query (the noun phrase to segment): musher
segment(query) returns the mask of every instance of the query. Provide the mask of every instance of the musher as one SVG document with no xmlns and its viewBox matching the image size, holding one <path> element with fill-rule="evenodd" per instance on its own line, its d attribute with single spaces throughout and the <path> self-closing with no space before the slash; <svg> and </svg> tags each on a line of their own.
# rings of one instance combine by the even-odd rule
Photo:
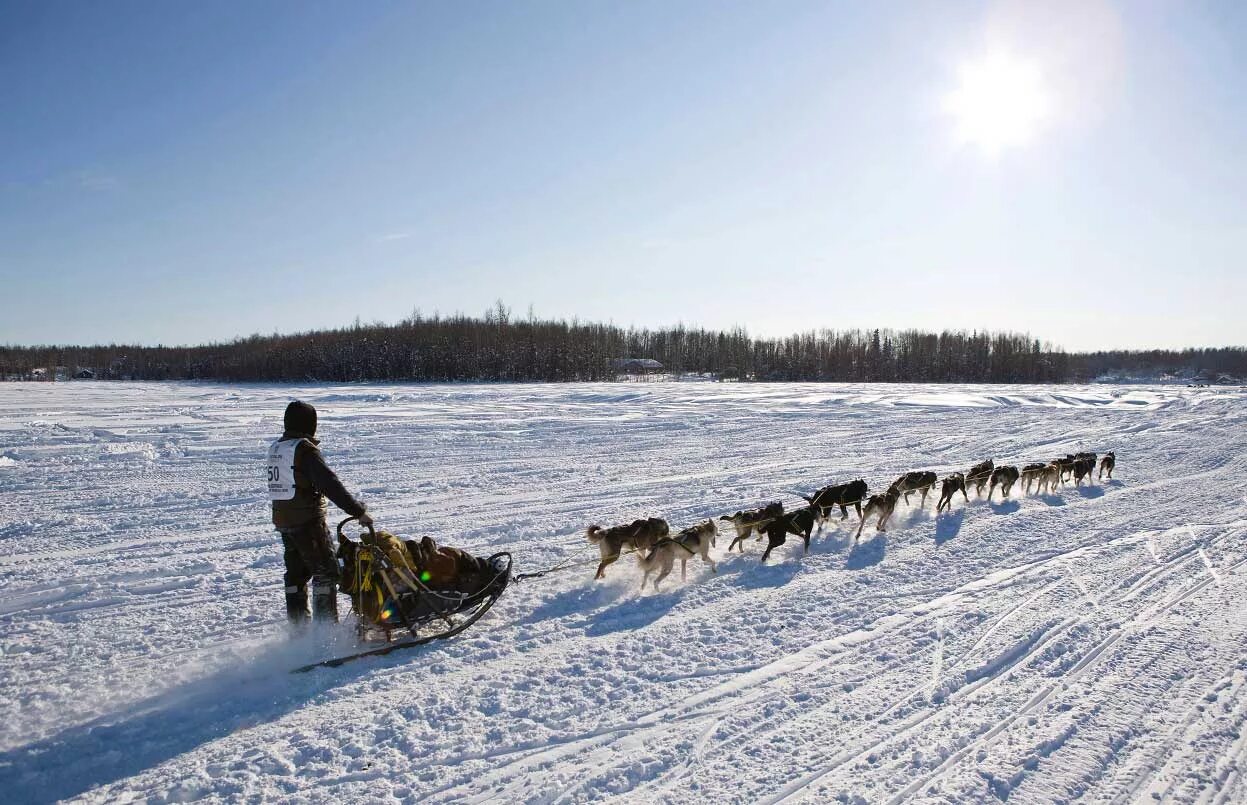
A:
<svg viewBox="0 0 1247 805">
<path fill-rule="evenodd" d="M 365 527 L 373 523 L 364 505 L 348 492 L 324 460 L 314 436 L 317 424 L 317 411 L 310 404 L 295 400 L 288 405 L 284 414 L 284 434 L 270 446 L 267 464 L 268 489 L 272 505 L 272 522 L 281 535 L 284 548 L 286 609 L 291 624 L 302 625 L 309 621 L 307 584 L 312 584 L 312 608 L 317 621 L 336 622 L 339 568 L 326 519 L 326 497 Z"/>
</svg>

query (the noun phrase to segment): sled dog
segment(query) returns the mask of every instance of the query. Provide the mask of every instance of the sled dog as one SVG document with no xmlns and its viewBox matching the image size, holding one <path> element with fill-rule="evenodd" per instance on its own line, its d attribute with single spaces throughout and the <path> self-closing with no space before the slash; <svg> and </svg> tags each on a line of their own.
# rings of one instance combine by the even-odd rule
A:
<svg viewBox="0 0 1247 805">
<path fill-rule="evenodd" d="M 1029 494 L 1033 483 L 1037 482 L 1041 475 L 1048 465 L 1041 463 L 1032 463 L 1024 466 L 1020 475 L 1020 479 L 1024 487 L 1025 493 Z"/>
<path fill-rule="evenodd" d="M 1036 490 L 1038 494 L 1055 493 L 1060 479 L 1061 469 L 1057 463 L 1053 462 L 1045 466 L 1038 476 Z"/>
<path fill-rule="evenodd" d="M 1091 458 L 1078 458 L 1073 465 L 1073 472 L 1075 484 L 1077 487 L 1085 477 L 1090 485 L 1092 473 L 1095 471 L 1095 459 Z"/>
<path fill-rule="evenodd" d="M 808 553 L 811 536 L 818 519 L 817 511 L 812 505 L 791 512 L 771 521 L 763 528 L 763 533 L 768 537 L 768 545 L 760 561 L 764 563 L 774 548 L 785 544 L 787 535 L 794 535 L 803 537 L 805 553 Z"/>
<path fill-rule="evenodd" d="M 1115 466 L 1115 452 L 1109 452 L 1100 460 L 1099 473 L 1098 477 L 1102 479 L 1106 471 L 1110 480 L 1112 479 L 1112 473 Z"/>
<path fill-rule="evenodd" d="M 987 484 L 994 469 L 994 461 L 990 458 L 980 463 L 972 466 L 965 476 L 967 482 L 973 484 L 976 488 L 976 496 L 981 496 L 983 489 Z"/>
<path fill-rule="evenodd" d="M 1002 498 L 1007 498 L 1013 485 L 1019 479 L 1019 472 L 1015 466 L 1002 466 L 996 468 L 991 475 L 988 497 L 989 502 L 995 489 L 999 485 L 1002 490 Z"/>
<path fill-rule="evenodd" d="M 594 579 L 602 579 L 607 566 L 618 560 L 623 549 L 627 547 L 639 554 L 652 548 L 657 541 L 669 535 L 669 527 L 666 521 L 660 518 L 637 519 L 630 524 L 603 529 L 600 525 L 590 525 L 586 532 L 588 542 L 598 544 L 601 560 Z"/>
<path fill-rule="evenodd" d="M 656 569 L 660 571 L 653 584 L 656 591 L 661 581 L 671 573 L 675 560 L 679 559 L 681 563 L 681 579 L 685 581 L 687 561 L 695 555 L 699 555 L 705 563 L 709 564 L 713 572 L 717 573 L 717 564 L 709 557 L 709 551 L 716 543 L 717 528 L 713 519 L 708 519 L 704 522 L 684 529 L 675 536 L 659 539 L 647 555 L 640 559 L 640 565 L 644 572 L 641 588 L 643 591 L 651 572 Z"/>
<path fill-rule="evenodd" d="M 854 505 L 860 519 L 862 512 L 862 502 L 866 498 L 868 487 L 863 478 L 851 482 L 824 487 L 810 496 L 801 495 L 816 511 L 820 522 L 826 519 L 831 509 L 838 505 L 842 513 L 841 521 L 847 518 L 847 505 Z"/>
<path fill-rule="evenodd" d="M 775 518 L 783 515 L 783 503 L 776 501 L 758 509 L 738 511 L 730 516 L 720 516 L 720 520 L 732 522 L 737 537 L 730 543 L 728 552 L 738 545 L 743 554 L 743 541 L 757 530 L 760 539 L 765 525 Z"/>
<path fill-rule="evenodd" d="M 907 472 L 895 480 L 891 486 L 904 495 L 904 501 L 908 505 L 910 493 L 917 491 L 921 492 L 920 508 L 925 507 L 925 500 L 930 490 L 938 480 L 935 472 L 925 471 Z"/>
<path fill-rule="evenodd" d="M 894 485 L 881 494 L 872 495 L 867 502 L 862 519 L 859 523 L 859 528 L 855 536 L 855 542 L 859 539 L 866 520 L 873 514 L 876 518 L 877 531 L 886 531 L 886 524 L 893 512 L 901 494 L 898 488 Z"/>
<path fill-rule="evenodd" d="M 965 502 L 968 503 L 968 497 L 966 493 L 965 479 L 963 474 L 959 472 L 953 472 L 942 480 L 940 497 L 937 503 L 937 514 L 944 508 L 951 509 L 951 501 L 954 495 L 957 491 L 961 491 Z"/>
</svg>

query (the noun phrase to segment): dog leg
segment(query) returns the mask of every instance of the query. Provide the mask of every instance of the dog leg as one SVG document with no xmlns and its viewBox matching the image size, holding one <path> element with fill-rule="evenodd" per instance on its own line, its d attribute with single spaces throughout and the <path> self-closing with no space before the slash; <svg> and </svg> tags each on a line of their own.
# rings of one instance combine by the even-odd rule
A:
<svg viewBox="0 0 1247 805">
<path fill-rule="evenodd" d="M 772 542 L 768 546 L 765 551 L 761 559 L 761 563 L 765 563 L 771 552 L 777 543 Z"/>
<path fill-rule="evenodd" d="M 687 577 L 686 575 L 687 559 L 681 559 L 681 580 L 685 582 Z"/>
</svg>

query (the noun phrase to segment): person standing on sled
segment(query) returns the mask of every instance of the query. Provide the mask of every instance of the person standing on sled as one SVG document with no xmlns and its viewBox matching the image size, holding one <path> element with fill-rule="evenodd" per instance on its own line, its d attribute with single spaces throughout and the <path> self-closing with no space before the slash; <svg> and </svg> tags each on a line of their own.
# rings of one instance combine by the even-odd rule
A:
<svg viewBox="0 0 1247 805">
<path fill-rule="evenodd" d="M 268 489 L 272 505 L 272 522 L 281 535 L 284 548 L 286 610 L 291 624 L 304 624 L 309 620 L 307 586 L 311 582 L 313 610 L 317 621 L 336 622 L 339 568 L 326 520 L 326 497 L 365 527 L 373 522 L 363 505 L 347 491 L 323 458 L 315 438 L 317 415 L 314 407 L 302 401 L 292 401 L 284 412 L 284 434 L 270 446 L 267 464 Z"/>
</svg>

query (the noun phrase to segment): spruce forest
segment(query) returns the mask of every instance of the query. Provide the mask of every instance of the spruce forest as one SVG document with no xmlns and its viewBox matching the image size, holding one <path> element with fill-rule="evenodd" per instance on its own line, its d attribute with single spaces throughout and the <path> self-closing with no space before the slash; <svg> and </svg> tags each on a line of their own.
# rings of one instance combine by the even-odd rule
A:
<svg viewBox="0 0 1247 805">
<path fill-rule="evenodd" d="M 261 381 L 428 381 L 558 382 L 614 380 L 620 376 L 622 359 L 647 359 L 660 362 L 663 375 L 708 374 L 724 379 L 758 381 L 1062 383 L 1084 382 L 1107 373 L 1143 375 L 1169 372 L 1207 378 L 1247 375 L 1247 351 L 1242 347 L 1203 349 L 1071 353 L 1027 335 L 1012 332 L 825 329 L 776 338 L 753 337 L 741 328 L 719 331 L 679 325 L 660 329 L 626 328 L 608 324 L 516 317 L 500 302 L 482 316 L 413 314 L 397 324 L 372 323 L 296 334 L 255 335 L 225 343 L 196 346 L 0 346 L 0 379 L 30 379 L 55 367 L 88 371 L 97 379 Z"/>
</svg>

